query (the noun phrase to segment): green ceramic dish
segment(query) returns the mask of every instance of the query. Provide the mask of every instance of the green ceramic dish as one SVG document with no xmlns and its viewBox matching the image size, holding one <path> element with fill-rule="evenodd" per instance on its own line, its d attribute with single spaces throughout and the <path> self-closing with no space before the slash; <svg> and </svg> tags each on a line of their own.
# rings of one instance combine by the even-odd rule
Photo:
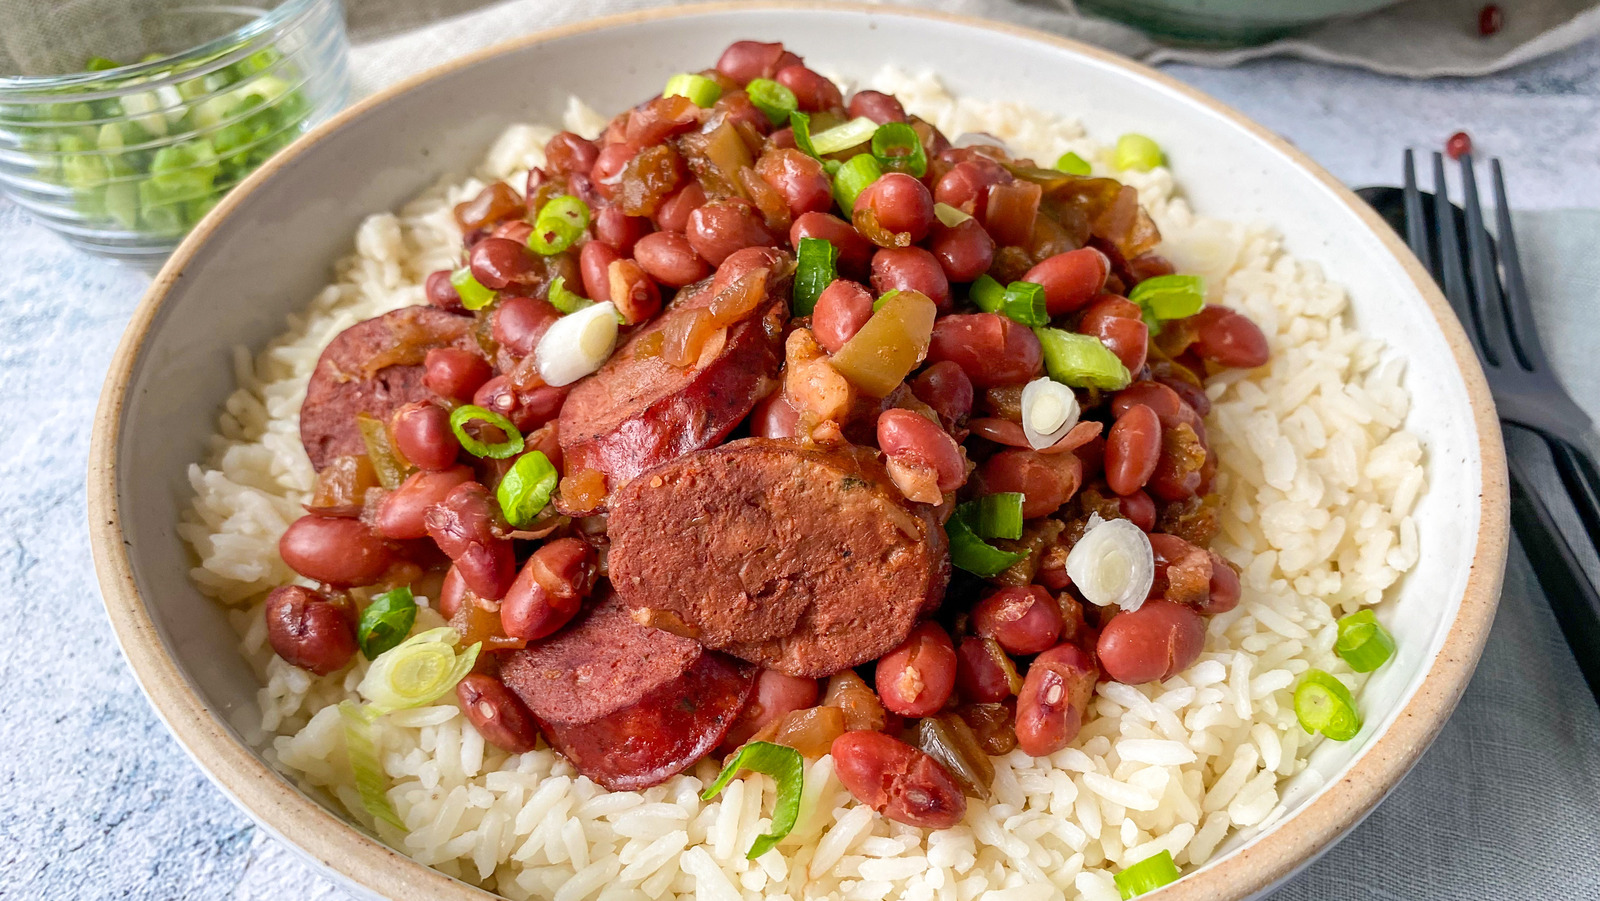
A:
<svg viewBox="0 0 1600 901">
<path fill-rule="evenodd" d="M 1215 45 L 1249 45 L 1276 39 L 1330 19 L 1359 16 L 1393 4 L 1398 0 L 1078 0 L 1078 6 L 1086 12 L 1110 17 L 1138 27 L 1161 38 L 1188 43 Z"/>
</svg>

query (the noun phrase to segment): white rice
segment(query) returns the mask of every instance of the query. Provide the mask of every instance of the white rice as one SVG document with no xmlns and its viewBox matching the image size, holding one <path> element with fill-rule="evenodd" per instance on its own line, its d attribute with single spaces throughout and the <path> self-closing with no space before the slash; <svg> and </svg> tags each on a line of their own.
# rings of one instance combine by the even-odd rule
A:
<svg viewBox="0 0 1600 901">
<path fill-rule="evenodd" d="M 736 781 L 717 802 L 696 798 L 717 768 L 711 760 L 648 791 L 607 793 L 550 749 L 509 756 L 482 741 L 448 695 L 437 706 L 390 715 L 375 730 L 391 799 L 410 832 L 372 821 L 359 802 L 346 761 L 335 703 L 352 695 L 366 664 L 320 679 L 272 657 L 259 605 L 265 591 L 295 578 L 276 554 L 276 542 L 313 486 L 313 473 L 299 443 L 297 417 L 307 378 L 327 341 L 354 322 L 422 300 L 426 274 L 453 264 L 460 243 L 449 205 L 540 162 L 548 128 L 519 124 L 497 141 L 476 178 L 431 192 L 397 213 L 370 216 L 356 235 L 356 253 L 339 264 L 336 279 L 264 352 L 235 354 L 239 388 L 228 400 L 207 460 L 189 470 L 195 497 L 179 528 L 200 562 L 191 575 L 202 590 L 230 607 L 246 654 L 261 676 L 260 709 L 268 759 L 398 849 L 440 870 L 515 899 L 910 899 L 1036 901 L 1058 896 L 1115 901 L 1114 871 L 1165 849 L 1185 869 L 1205 863 L 1234 829 L 1269 824 L 1284 812 L 1279 785 L 1303 768 L 1315 743 L 1296 723 L 1290 693 L 1300 674 L 1313 666 L 1334 673 L 1356 690 L 1364 680 L 1332 653 L 1336 617 L 1381 598 L 1417 558 L 1416 528 L 1408 514 L 1425 484 L 1420 441 L 1401 427 L 1409 405 L 1399 361 L 1385 362 L 1382 345 L 1348 327 L 1345 294 L 1316 268 L 1286 257 L 1273 230 L 1199 218 L 1176 193 L 1168 170 L 1126 174 L 1163 230 L 1165 253 L 1184 271 L 1206 275 L 1212 300 L 1241 309 L 1262 326 L 1272 343 L 1272 362 L 1256 372 L 1227 372 L 1212 381 L 1210 434 L 1221 463 L 1217 484 L 1225 502 L 1218 551 L 1242 567 L 1243 601 L 1235 611 L 1211 618 L 1205 653 L 1190 670 L 1159 685 L 1102 684 L 1074 746 L 1037 761 L 1017 751 L 997 760 L 992 803 L 972 803 L 962 825 L 934 833 L 899 825 L 854 804 L 826 758 L 808 764 L 801 821 L 777 851 L 750 862 L 743 854 L 766 827 L 774 788 L 764 776 Z M 951 98 L 934 78 L 885 70 L 874 82 L 951 135 L 983 130 L 1044 161 L 1072 149 L 1104 171 L 1108 156 L 1077 124 L 1014 104 Z M 567 126 L 594 135 L 605 120 L 574 101 Z M 418 630 L 440 624 L 431 610 L 419 618 Z"/>
</svg>

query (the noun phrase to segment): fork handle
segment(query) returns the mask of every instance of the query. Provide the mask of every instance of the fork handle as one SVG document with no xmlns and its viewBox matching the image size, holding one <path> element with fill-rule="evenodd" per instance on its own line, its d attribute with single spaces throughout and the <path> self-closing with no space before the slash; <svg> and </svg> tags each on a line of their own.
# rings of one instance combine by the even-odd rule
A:
<svg viewBox="0 0 1600 901">
<path fill-rule="evenodd" d="M 1568 492 L 1597 552 L 1600 553 L 1600 473 L 1597 469 L 1594 448 L 1596 442 L 1593 433 L 1587 433 L 1585 445 L 1575 445 L 1562 439 L 1552 438 L 1550 443 L 1555 463 Z"/>
</svg>

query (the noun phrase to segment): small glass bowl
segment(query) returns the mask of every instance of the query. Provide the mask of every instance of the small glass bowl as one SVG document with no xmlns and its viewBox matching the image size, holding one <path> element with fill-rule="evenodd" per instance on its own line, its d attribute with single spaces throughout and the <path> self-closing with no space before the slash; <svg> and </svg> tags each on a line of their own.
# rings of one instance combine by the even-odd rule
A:
<svg viewBox="0 0 1600 901">
<path fill-rule="evenodd" d="M 348 45 L 340 0 L 266 0 L 263 7 L 193 5 L 193 0 L 146 4 L 149 27 L 118 31 L 141 45 L 105 49 L 142 62 L 127 65 L 89 56 L 89 71 L 63 75 L 0 76 L 0 191 L 71 243 L 87 251 L 153 270 L 222 195 L 278 150 L 343 106 L 349 94 Z"/>
</svg>

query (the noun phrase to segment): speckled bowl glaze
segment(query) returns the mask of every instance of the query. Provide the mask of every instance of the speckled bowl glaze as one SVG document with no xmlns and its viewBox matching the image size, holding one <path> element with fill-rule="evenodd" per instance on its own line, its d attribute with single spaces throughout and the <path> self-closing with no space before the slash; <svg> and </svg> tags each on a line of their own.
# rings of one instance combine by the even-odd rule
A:
<svg viewBox="0 0 1600 901">
<path fill-rule="evenodd" d="M 1443 298 L 1404 246 L 1357 198 L 1285 142 L 1207 97 L 1129 61 L 1058 38 L 989 23 L 889 8 L 739 4 L 652 12 L 563 27 L 484 50 L 370 97 L 296 143 L 227 197 L 172 256 L 134 316 L 110 371 L 98 412 L 89 477 L 89 524 L 103 595 L 119 641 L 159 714 L 210 777 L 260 823 L 360 891 L 403 901 L 490 897 L 385 847 L 270 769 L 256 749 L 255 681 L 221 609 L 189 584 L 190 555 L 174 529 L 190 493 L 184 468 L 202 457 L 218 409 L 233 387 L 230 347 L 260 348 L 325 284 L 363 215 L 397 207 L 444 175 L 467 172 L 506 123 L 558 120 L 568 94 L 578 93 L 600 110 L 621 109 L 656 90 L 670 73 L 702 65 L 735 38 L 783 40 L 825 70 L 863 77 L 887 62 L 918 69 L 932 59 L 955 92 L 1016 100 L 1081 118 L 1103 140 L 1136 128 L 1161 142 L 1192 205 L 1208 215 L 1278 224 L 1293 255 L 1316 262 L 1350 291 L 1356 324 L 1409 358 L 1407 384 L 1416 400 L 1407 424 L 1426 444 L 1430 487 L 1417 508 L 1421 560 L 1391 602 L 1391 621 L 1402 651 L 1366 687 L 1367 727 L 1356 740 L 1319 746 L 1307 776 L 1287 791 L 1294 811 L 1261 834 L 1236 836 L 1211 862 L 1152 896 L 1161 901 L 1216 901 L 1254 897 L 1289 876 L 1359 821 L 1399 781 L 1444 723 L 1473 670 L 1496 607 L 1507 542 L 1507 494 L 1500 434 L 1482 374 Z"/>
</svg>

